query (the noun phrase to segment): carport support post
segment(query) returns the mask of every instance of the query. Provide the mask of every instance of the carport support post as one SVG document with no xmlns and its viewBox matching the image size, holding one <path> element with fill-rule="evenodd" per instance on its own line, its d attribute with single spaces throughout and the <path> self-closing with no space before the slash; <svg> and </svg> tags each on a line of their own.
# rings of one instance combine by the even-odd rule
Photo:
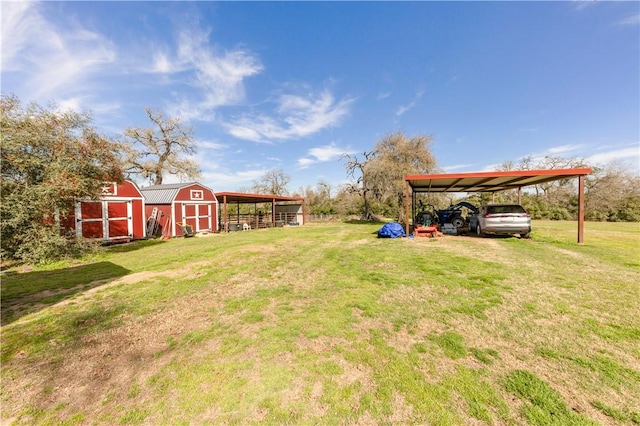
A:
<svg viewBox="0 0 640 426">
<path fill-rule="evenodd" d="M 579 196 L 578 205 L 578 244 L 582 244 L 584 237 L 584 196 L 585 176 L 580 174 L 579 178 L 578 198 Z"/>
<path fill-rule="evenodd" d="M 409 193 L 410 185 L 407 181 L 406 183 L 405 192 L 405 198 L 404 196 L 405 202 L 405 233 L 408 237 L 409 235 Z M 415 196 L 414 194 L 412 197 L 412 211 L 413 209 L 413 199 Z"/>
<path fill-rule="evenodd" d="M 228 226 L 229 222 L 228 214 L 227 209 L 227 198 L 225 194 L 223 197 L 223 212 L 224 228 L 225 232 L 229 232 Z"/>
<path fill-rule="evenodd" d="M 272 200 L 272 227 L 275 228 L 276 222 L 276 202 L 275 198 L 273 199 Z"/>
<path fill-rule="evenodd" d="M 517 191 L 518 197 L 518 204 L 522 205 L 522 187 L 518 187 L 518 193 Z"/>
</svg>

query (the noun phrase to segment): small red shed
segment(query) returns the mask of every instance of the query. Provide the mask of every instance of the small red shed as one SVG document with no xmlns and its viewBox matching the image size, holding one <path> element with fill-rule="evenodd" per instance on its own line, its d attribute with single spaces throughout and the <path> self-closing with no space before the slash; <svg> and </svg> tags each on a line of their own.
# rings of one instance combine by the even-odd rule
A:
<svg viewBox="0 0 640 426">
<path fill-rule="evenodd" d="M 69 226 L 76 231 L 76 236 L 87 238 L 108 241 L 120 241 L 146 238 L 145 215 L 145 205 L 143 196 L 140 190 L 134 182 L 127 180 L 119 184 L 114 182 L 105 184 L 102 189 L 102 194 L 99 200 L 81 200 L 76 203 L 73 220 L 69 221 Z"/>
<path fill-rule="evenodd" d="M 217 208 L 218 204 L 216 196 L 211 189 L 197 182 L 181 183 L 157 185 L 142 188 L 141 192 L 145 199 L 145 216 L 148 220 L 154 218 L 162 229 L 161 234 L 174 237 L 183 235 L 180 224 L 191 226 L 194 232 L 214 232 L 218 230 Z"/>
</svg>

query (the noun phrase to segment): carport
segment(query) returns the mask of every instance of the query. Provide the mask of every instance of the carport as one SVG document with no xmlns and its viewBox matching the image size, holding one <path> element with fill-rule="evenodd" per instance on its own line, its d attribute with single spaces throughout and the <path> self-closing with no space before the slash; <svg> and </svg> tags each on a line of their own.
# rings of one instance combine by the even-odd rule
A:
<svg viewBox="0 0 640 426">
<path fill-rule="evenodd" d="M 411 193 L 411 221 L 415 217 L 416 194 L 433 192 L 444 193 L 473 192 L 494 192 L 518 189 L 518 202 L 521 203 L 521 189 L 525 187 L 563 179 L 578 178 L 578 244 L 583 243 L 584 215 L 584 177 L 592 172 L 590 168 L 577 168 L 573 169 L 502 171 L 422 175 L 405 175 L 406 187 L 405 205 L 406 209 L 406 232 L 409 233 L 409 193 Z"/>
<path fill-rule="evenodd" d="M 227 232 L 232 230 L 253 229 L 276 227 L 282 226 L 286 224 L 294 224 L 301 225 L 305 223 L 304 197 L 291 197 L 276 195 L 255 194 L 232 192 L 220 192 L 215 194 L 218 200 L 222 202 L 221 223 L 221 229 Z M 254 204 L 254 211 L 252 214 L 240 214 L 240 204 Z M 229 215 L 228 210 L 228 204 L 235 204 L 239 207 L 236 215 Z M 257 204 L 270 204 L 269 211 L 258 211 Z"/>
</svg>

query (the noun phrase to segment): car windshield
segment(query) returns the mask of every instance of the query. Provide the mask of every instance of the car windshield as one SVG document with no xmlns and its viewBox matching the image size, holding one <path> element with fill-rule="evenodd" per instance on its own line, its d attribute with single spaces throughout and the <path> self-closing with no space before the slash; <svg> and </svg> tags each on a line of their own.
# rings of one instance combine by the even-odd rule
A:
<svg viewBox="0 0 640 426">
<path fill-rule="evenodd" d="M 519 205 L 497 205 L 493 206 L 488 206 L 487 211 L 488 214 L 498 214 L 513 213 L 517 214 L 526 213 L 523 207 Z"/>
</svg>

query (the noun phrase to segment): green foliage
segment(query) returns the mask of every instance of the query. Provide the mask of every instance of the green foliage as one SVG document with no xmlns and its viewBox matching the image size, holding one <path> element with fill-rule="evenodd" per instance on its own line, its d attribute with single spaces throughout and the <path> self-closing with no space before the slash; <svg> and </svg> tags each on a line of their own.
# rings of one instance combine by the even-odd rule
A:
<svg viewBox="0 0 640 426">
<path fill-rule="evenodd" d="M 611 221 L 638 222 L 640 222 L 640 195 L 632 195 L 624 198 L 614 211 L 609 215 L 608 220 Z"/>
<path fill-rule="evenodd" d="M 14 253 L 14 257 L 29 264 L 44 263 L 64 257 L 78 258 L 84 255 L 95 253 L 98 249 L 98 244 L 90 240 L 76 238 L 73 232 L 62 232 L 54 227 L 44 226 L 33 226 L 23 230 L 23 242 Z"/>
<path fill-rule="evenodd" d="M 545 382 L 540 379 L 531 372 L 524 370 L 517 370 L 506 376 L 504 383 L 505 389 L 515 394 L 526 402 L 524 409 L 524 414 L 528 421 L 535 425 L 546 426 L 550 425 L 565 426 L 576 426 L 597 425 L 597 423 L 586 417 L 573 412 L 562 399 L 561 395 Z"/>
<path fill-rule="evenodd" d="M 629 422 L 635 424 L 640 424 L 640 413 L 631 411 L 627 409 L 619 409 L 609 406 L 604 403 L 600 401 L 594 401 L 590 404 L 596 408 L 603 412 L 604 414 L 613 419 L 622 422 Z"/>
<path fill-rule="evenodd" d="M 357 181 L 349 185 L 349 192 L 355 192 L 362 196 L 363 206 L 363 213 L 361 217 L 366 220 L 376 219 L 374 213 L 399 219 L 404 215 L 405 176 L 409 174 L 417 174 L 426 173 L 436 168 L 436 161 L 431 152 L 430 145 L 432 140 L 432 136 L 422 135 L 408 137 L 402 132 L 393 132 L 380 139 L 372 151 L 362 153 L 362 160 L 356 155 L 345 155 L 346 162 L 345 166 L 348 176 Z"/>
<path fill-rule="evenodd" d="M 432 336 L 429 338 L 439 345 L 448 357 L 455 359 L 462 358 L 467 356 L 467 349 L 464 345 L 462 336 L 456 333 L 448 332 L 436 336 Z"/>
<path fill-rule="evenodd" d="M 60 227 L 73 209 L 75 201 L 80 198 L 98 198 L 104 182 L 122 181 L 122 173 L 118 156 L 119 145 L 97 134 L 91 126 L 90 115 L 68 111 L 59 111 L 54 108 L 46 109 L 34 103 L 23 106 L 15 96 L 2 96 L 0 104 L 2 141 L 1 146 L 2 175 L 1 186 L 0 227 L 3 257 L 29 262 L 43 262 L 82 252 L 85 246 L 67 239 L 65 234 L 60 232 Z"/>
</svg>

